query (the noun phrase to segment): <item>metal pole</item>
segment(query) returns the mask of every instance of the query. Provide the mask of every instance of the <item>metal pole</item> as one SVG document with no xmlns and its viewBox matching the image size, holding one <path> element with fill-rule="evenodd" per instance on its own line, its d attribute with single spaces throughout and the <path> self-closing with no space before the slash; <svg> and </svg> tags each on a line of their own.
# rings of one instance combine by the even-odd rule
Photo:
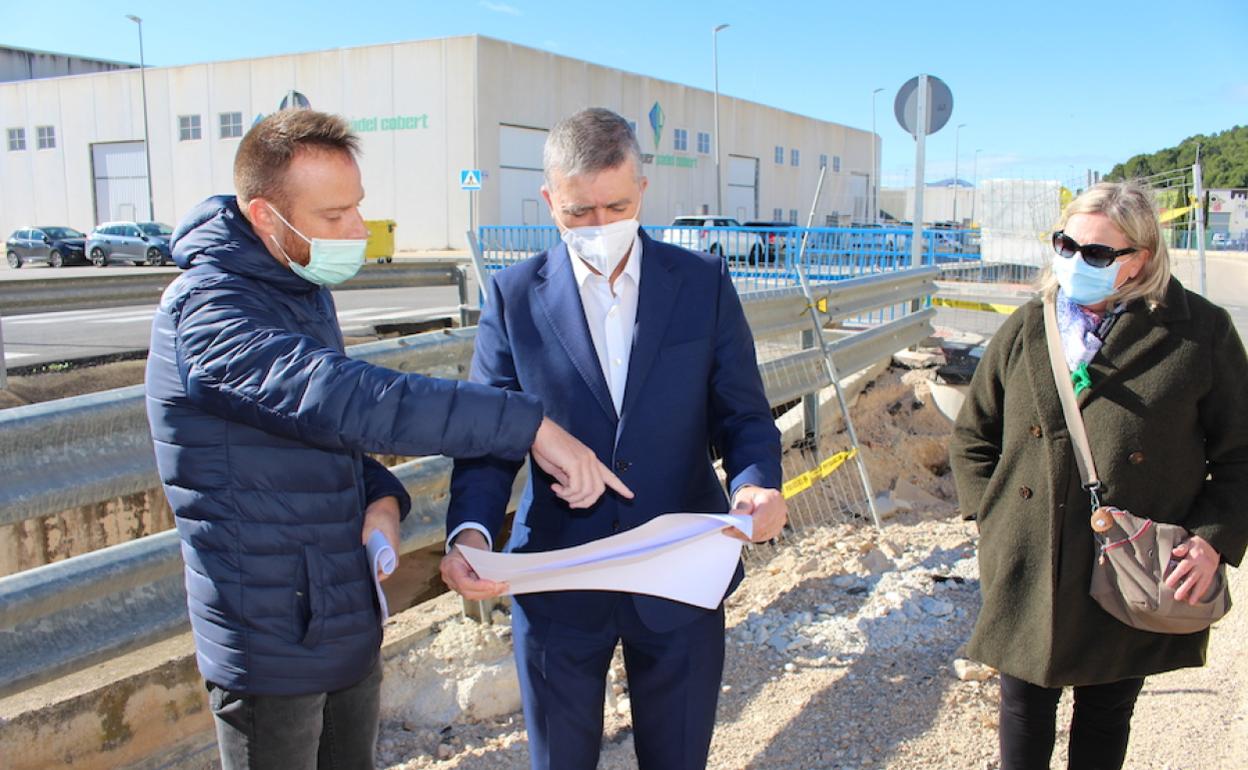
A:
<svg viewBox="0 0 1248 770">
<path fill-rule="evenodd" d="M 0 390 L 5 390 L 8 388 L 7 375 L 7 362 L 4 355 L 4 345 L 2 327 L 2 317 L 0 317 Z"/>
<path fill-rule="evenodd" d="M 928 127 L 928 103 L 929 89 L 928 76 L 921 73 L 917 89 L 916 122 L 916 148 L 914 204 L 914 220 L 912 224 L 912 245 L 911 255 L 912 267 L 917 268 L 922 267 L 923 237 L 923 202 L 925 151 L 925 138 Z"/>
<path fill-rule="evenodd" d="M 982 149 L 977 148 L 974 153 L 973 170 L 973 190 L 972 197 L 971 224 L 973 227 L 975 223 L 975 210 L 976 200 L 978 193 L 978 174 L 977 170 L 978 156 Z"/>
<path fill-rule="evenodd" d="M 1207 296 L 1206 271 L 1204 195 L 1202 167 L 1200 159 L 1200 149 L 1198 145 L 1195 162 L 1193 168 L 1194 184 L 1197 244 L 1199 271 L 1199 293 L 1203 296 Z"/>
<path fill-rule="evenodd" d="M 719 106 L 718 66 L 717 53 L 717 36 L 720 31 L 731 25 L 721 24 L 713 28 L 712 36 L 713 40 L 714 97 L 714 131 L 716 191 L 716 214 L 724 214 L 722 198 L 721 157 Z"/>
<path fill-rule="evenodd" d="M 144 140 L 148 194 L 149 200 L 149 220 L 155 220 L 154 200 L 151 165 L 150 138 L 145 73 L 145 63 L 142 28 L 142 19 L 135 15 L 127 15 L 127 18 L 138 25 L 140 52 L 140 68 L 144 133 Z"/>
<path fill-rule="evenodd" d="M 954 191 L 953 210 L 953 221 L 956 227 L 960 229 L 960 222 L 958 218 L 958 200 L 960 188 L 959 169 L 960 145 L 960 129 L 966 125 L 966 123 L 956 125 L 955 134 L 955 170 L 953 182 Z"/>
<path fill-rule="evenodd" d="M 823 322 L 804 264 L 804 257 L 808 235 L 812 227 L 827 168 L 821 168 L 816 190 L 808 218 L 807 226 L 801 241 L 796 267 L 800 283 L 812 321 L 813 330 L 819 344 L 826 373 L 832 383 L 851 444 L 873 522 L 878 530 L 882 527 L 875 503 L 875 497 L 840 380 L 823 332 Z"/>
<path fill-rule="evenodd" d="M 872 224 L 878 223 L 878 182 L 879 166 L 876 127 L 876 96 L 885 89 L 877 88 L 872 91 L 872 154 L 871 187 L 869 197 L 871 208 L 871 215 L 868 221 Z"/>
<path fill-rule="evenodd" d="M 492 290 L 490 282 L 492 280 L 484 264 L 484 259 L 477 234 L 470 229 L 467 233 L 467 240 L 469 245 L 472 268 L 475 273 L 481 299 L 480 306 L 484 309 Z"/>
</svg>

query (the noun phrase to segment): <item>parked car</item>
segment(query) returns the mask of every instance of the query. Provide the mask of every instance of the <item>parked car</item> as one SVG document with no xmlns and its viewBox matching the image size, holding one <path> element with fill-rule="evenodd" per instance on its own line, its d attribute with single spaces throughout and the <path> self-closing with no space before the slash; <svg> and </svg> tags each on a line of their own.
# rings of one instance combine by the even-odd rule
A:
<svg viewBox="0 0 1248 770">
<path fill-rule="evenodd" d="M 129 262 L 133 264 L 162 265 L 172 261 L 170 246 L 172 230 L 168 225 L 156 222 L 138 222 L 129 221 L 101 223 L 93 229 L 87 241 L 87 251 L 90 261 L 99 268 L 114 262 Z"/>
<path fill-rule="evenodd" d="M 770 262 L 775 262 L 784 258 L 791 247 L 795 253 L 801 242 L 790 243 L 790 236 L 792 229 L 797 227 L 789 222 L 779 221 L 749 220 L 742 224 L 746 228 L 761 230 L 760 235 L 765 241 L 767 257 Z"/>
<path fill-rule="evenodd" d="M 761 235 L 741 229 L 740 223 L 735 218 L 718 215 L 683 215 L 675 218 L 671 226 L 663 231 L 661 239 L 665 242 L 696 251 L 701 251 L 723 256 L 728 259 L 749 259 L 755 263 L 763 256 L 765 248 Z"/>
<path fill-rule="evenodd" d="M 1213 249 L 1223 250 L 1228 248 L 1229 240 L 1229 235 L 1225 232 L 1216 232 L 1212 234 L 1210 244 Z"/>
<path fill-rule="evenodd" d="M 6 243 L 6 255 L 9 266 L 15 269 L 29 263 L 45 263 L 58 268 L 68 264 L 85 264 L 85 235 L 72 228 L 60 226 L 22 227 L 12 233 Z"/>
</svg>

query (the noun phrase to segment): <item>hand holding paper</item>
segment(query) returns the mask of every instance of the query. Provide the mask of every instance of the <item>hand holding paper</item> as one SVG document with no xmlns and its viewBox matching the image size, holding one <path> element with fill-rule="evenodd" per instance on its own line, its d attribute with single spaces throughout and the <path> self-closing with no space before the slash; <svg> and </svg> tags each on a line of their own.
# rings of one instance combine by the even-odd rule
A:
<svg viewBox="0 0 1248 770">
<path fill-rule="evenodd" d="M 659 596 L 713 610 L 721 602 L 740 558 L 741 541 L 724 533 L 725 527 L 735 528 L 750 536 L 754 522 L 749 515 L 674 513 L 660 516 L 637 528 L 576 547 L 537 553 L 497 553 L 456 545 L 456 549 L 483 580 L 508 583 L 512 594 L 567 590 L 592 590 L 621 591 Z"/>
<path fill-rule="evenodd" d="M 366 549 L 369 562 L 372 567 L 373 579 L 381 610 L 381 618 L 383 623 L 388 617 L 388 606 L 386 597 L 381 585 L 380 575 L 391 575 L 397 567 L 397 555 L 384 534 L 379 530 L 375 529 L 371 533 L 366 544 Z"/>
</svg>

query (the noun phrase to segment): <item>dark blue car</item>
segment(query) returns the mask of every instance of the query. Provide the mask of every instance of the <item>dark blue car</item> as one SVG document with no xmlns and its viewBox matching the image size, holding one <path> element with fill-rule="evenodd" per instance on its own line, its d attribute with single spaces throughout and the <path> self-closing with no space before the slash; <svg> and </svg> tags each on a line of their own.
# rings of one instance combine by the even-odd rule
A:
<svg viewBox="0 0 1248 770">
<path fill-rule="evenodd" d="M 85 248 L 85 235 L 72 228 L 60 226 L 46 226 L 44 227 L 25 227 L 15 230 L 6 242 L 6 255 L 9 266 L 15 269 L 31 263 L 45 263 L 57 268 L 70 264 L 83 264 L 87 262 Z"/>
<path fill-rule="evenodd" d="M 156 266 L 172 262 L 170 248 L 171 226 L 156 222 L 129 222 L 104 222 L 94 228 L 87 241 L 87 253 L 92 264 L 102 268 L 110 263 L 127 262 L 134 264 Z"/>
</svg>

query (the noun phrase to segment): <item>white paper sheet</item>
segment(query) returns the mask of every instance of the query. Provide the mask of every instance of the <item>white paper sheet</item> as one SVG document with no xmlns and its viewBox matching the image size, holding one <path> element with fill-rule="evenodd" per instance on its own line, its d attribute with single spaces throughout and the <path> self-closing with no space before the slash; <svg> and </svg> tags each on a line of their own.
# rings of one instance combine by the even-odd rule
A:
<svg viewBox="0 0 1248 770">
<path fill-rule="evenodd" d="M 725 527 L 735 527 L 748 536 L 752 533 L 752 518 L 745 515 L 686 513 L 669 513 L 658 517 L 637 528 L 576 547 L 537 553 L 497 553 L 456 545 L 480 578 L 508 583 L 512 594 L 565 590 L 597 590 L 620 591 L 658 596 L 709 609 L 719 606 L 738 563 L 742 541 L 723 532 Z"/>
<path fill-rule="evenodd" d="M 393 548 L 380 530 L 373 530 L 366 544 L 368 559 L 372 569 L 373 580 L 381 611 L 381 619 L 383 623 L 388 619 L 388 607 L 387 600 L 378 575 L 378 570 L 387 575 L 392 574 L 397 566 L 397 556 Z"/>
</svg>

